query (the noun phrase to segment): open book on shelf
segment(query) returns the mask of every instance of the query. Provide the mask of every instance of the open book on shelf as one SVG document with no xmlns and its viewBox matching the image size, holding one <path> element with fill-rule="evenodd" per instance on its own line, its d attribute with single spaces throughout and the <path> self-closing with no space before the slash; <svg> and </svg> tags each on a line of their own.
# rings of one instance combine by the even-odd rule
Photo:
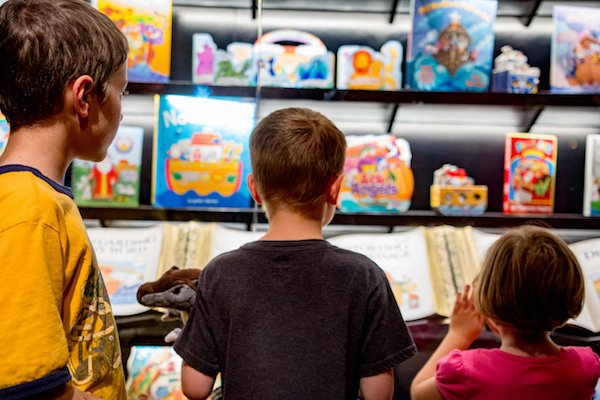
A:
<svg viewBox="0 0 600 400">
<path fill-rule="evenodd" d="M 475 275 L 476 255 L 469 241 L 470 229 L 447 226 L 413 228 L 407 231 L 387 234 L 351 234 L 336 236 L 328 239 L 333 245 L 367 255 L 385 271 L 404 318 L 408 321 L 424 318 L 433 315 L 450 316 L 457 292 L 463 289 L 465 282 L 470 282 Z"/>
<path fill-rule="evenodd" d="M 457 292 L 462 291 L 465 285 L 472 282 L 478 272 L 487 250 L 501 235 L 469 227 L 442 226 L 419 227 L 396 233 L 356 233 L 334 236 L 327 239 L 333 245 L 367 255 L 385 271 L 405 320 L 410 321 L 436 315 L 448 317 L 451 313 Z M 191 221 L 187 222 L 165 222 L 146 228 L 89 228 L 88 232 L 94 246 L 116 315 L 130 315 L 148 310 L 136 302 L 136 289 L 143 283 L 157 279 L 173 266 L 181 268 L 204 268 L 211 259 L 222 253 L 236 249 L 245 244 L 259 239 L 264 233 L 230 228 L 219 224 Z M 600 332 L 600 238 L 569 244 L 580 262 L 586 279 L 586 297 L 582 313 L 568 323 L 592 332 Z"/>
</svg>

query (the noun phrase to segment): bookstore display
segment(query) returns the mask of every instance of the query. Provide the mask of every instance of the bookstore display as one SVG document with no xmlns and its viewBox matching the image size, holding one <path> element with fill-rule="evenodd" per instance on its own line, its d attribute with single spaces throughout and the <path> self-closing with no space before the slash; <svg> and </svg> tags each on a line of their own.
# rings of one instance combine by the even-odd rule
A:
<svg viewBox="0 0 600 400">
<path fill-rule="evenodd" d="M 414 102 L 516 105 L 528 111 L 548 105 L 599 107 L 600 84 L 600 7 L 554 6 L 548 51 L 504 40 L 515 36 L 493 30 L 499 3 L 493 0 L 412 0 L 409 31 L 392 35 L 385 33 L 334 33 L 267 26 L 262 36 L 227 32 L 236 28 L 188 22 L 176 2 L 152 0 L 92 0 L 92 4 L 118 24 L 129 41 L 128 76 L 131 93 L 155 97 L 152 126 L 122 125 L 106 159 L 99 163 L 73 162 L 69 183 L 84 218 L 111 219 L 154 219 L 153 226 L 140 228 L 88 228 L 116 316 L 123 320 L 157 312 L 183 321 L 182 315 L 155 298 L 137 299 L 136 294 L 145 283 L 158 281 L 175 266 L 183 270 L 202 269 L 212 258 L 263 236 L 251 227 L 267 221 L 262 211 L 253 204 L 245 182 L 250 168 L 248 142 L 263 98 L 277 100 L 282 108 L 294 100 L 340 101 L 339 108 L 355 100 L 395 105 Z M 572 140 L 561 132 L 550 134 L 502 132 L 502 144 L 469 160 L 434 160 L 413 137 L 392 133 L 393 111 L 387 132 L 370 130 L 345 136 L 348 144 L 343 182 L 336 219 L 347 225 L 386 225 L 391 233 L 345 233 L 327 238 L 332 244 L 368 255 L 385 271 L 404 318 L 409 322 L 450 315 L 456 293 L 475 277 L 485 251 L 500 235 L 475 228 L 479 226 L 504 228 L 537 219 L 565 227 L 586 230 L 587 237 L 598 236 L 600 209 L 600 135 L 575 132 Z M 179 382 L 181 361 L 165 341 L 165 346 L 130 348 L 128 390 L 131 398 L 182 398 Z M 569 243 L 586 274 L 586 298 L 582 314 L 568 324 L 593 337 L 600 335 L 600 238 Z M 231 222 L 239 213 L 247 231 L 191 219 Z M 0 154 L 8 137 L 8 123 L 0 113 Z M 463 139 L 451 148 L 432 143 L 430 152 L 453 153 Z M 393 225 L 411 225 L 410 229 L 392 232 Z M 432 226 L 423 226 L 419 215 L 427 215 Z M 485 148 L 492 141 L 477 137 Z M 494 151 L 496 158 L 485 157 Z"/>
</svg>

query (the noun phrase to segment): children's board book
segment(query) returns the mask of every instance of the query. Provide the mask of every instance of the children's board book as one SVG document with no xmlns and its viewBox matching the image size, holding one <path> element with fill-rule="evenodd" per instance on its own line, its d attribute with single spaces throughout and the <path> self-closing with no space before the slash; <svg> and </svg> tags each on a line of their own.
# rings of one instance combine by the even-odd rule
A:
<svg viewBox="0 0 600 400">
<path fill-rule="evenodd" d="M 507 214 L 553 214 L 557 161 L 557 154 L 558 146 L 556 136 L 526 133 L 511 133 L 506 135 L 505 142 L 505 157 L 503 195 L 503 212 Z"/>
<path fill-rule="evenodd" d="M 72 164 L 71 179 L 72 190 L 77 204 L 83 206 L 135 207 L 139 205 L 140 182 L 143 140 L 144 133 L 142 127 L 128 126 L 120 126 L 116 136 L 108 151 L 105 159 L 97 163 L 75 159 Z"/>
<path fill-rule="evenodd" d="M 366 255 L 383 269 L 387 276 L 391 287 L 404 319 L 409 321 L 426 317 L 436 313 L 435 294 L 431 283 L 432 279 L 430 274 L 426 240 L 423 229 L 416 228 L 405 232 L 386 234 L 350 234 L 335 236 L 328 239 L 330 243 L 338 247 Z"/>
<path fill-rule="evenodd" d="M 267 32 L 255 41 L 255 51 L 259 60 L 258 80 L 261 86 L 304 88 L 334 88 L 334 69 L 335 57 L 333 53 L 327 49 L 323 42 L 313 34 L 302 31 L 286 29 Z"/>
<path fill-rule="evenodd" d="M 600 216 L 600 134 L 589 134 L 586 139 L 585 171 L 584 182 L 584 193 L 583 216 Z"/>
<path fill-rule="evenodd" d="M 1 112 L 0 115 L 0 154 L 2 154 L 7 143 L 9 134 L 9 126 L 7 121 L 5 117 Z"/>
<path fill-rule="evenodd" d="M 127 63 L 128 69 L 127 73 L 129 82 L 168 82 L 170 75 L 172 27 L 172 0 L 92 0 L 92 4 L 111 19 L 127 37 L 129 48 Z"/>
<path fill-rule="evenodd" d="M 185 399 L 182 391 L 181 382 L 181 373 L 182 359 L 174 350 L 172 346 L 132 346 L 127 363 L 128 378 L 126 383 L 127 395 L 128 399 L 150 399 L 157 400 L 178 399 L 182 400 Z"/>
<path fill-rule="evenodd" d="M 163 237 L 163 224 L 158 224 L 154 226 L 139 228 L 88 228 L 87 231 L 95 251 L 97 260 L 106 286 L 113 311 L 116 316 L 121 316 L 137 314 L 148 310 L 148 308 L 138 303 L 136 296 L 138 288 L 143 283 L 156 280 Z"/>
<path fill-rule="evenodd" d="M 399 90 L 401 87 L 401 66 L 403 54 L 403 49 L 401 43 L 395 40 L 387 41 L 381 48 L 379 52 L 367 46 L 351 45 L 344 45 L 339 48 L 337 54 L 337 83 L 336 85 L 338 89 L 363 90 Z"/>
<path fill-rule="evenodd" d="M 496 15 L 497 0 L 412 0 L 412 29 L 409 33 L 407 48 L 407 67 L 406 80 L 408 88 L 426 91 L 487 91 L 489 87 L 494 45 L 494 34 L 493 27 Z"/>
<path fill-rule="evenodd" d="M 577 92 L 600 93 L 600 9 L 596 8 L 561 5 L 556 5 L 553 9 L 553 22 L 554 26 L 551 49 L 550 84 L 552 91 L 565 92 Z"/>
<path fill-rule="evenodd" d="M 219 49 L 214 41 L 213 37 L 207 33 L 193 33 L 192 68 L 192 79 L 194 83 L 203 84 L 227 86 L 251 86 L 255 85 L 256 77 L 256 59 L 254 53 L 254 47 L 252 43 L 234 42 L 227 45 L 225 49 Z"/>
<path fill-rule="evenodd" d="M 390 135 L 363 135 L 361 136 L 347 136 L 346 160 L 344 166 L 344 177 L 339 197 L 338 205 L 341 211 L 346 212 L 376 211 L 389 212 L 404 212 L 410 207 L 411 199 L 414 189 L 414 179 L 411 167 L 411 153 L 409 144 L 406 140 Z"/>
<path fill-rule="evenodd" d="M 592 134 L 587 136 L 585 143 L 585 174 L 583 182 L 583 214 L 587 217 L 600 217 L 600 135 L 596 134 Z"/>
<path fill-rule="evenodd" d="M 154 138 L 154 154 L 152 200 L 153 205 L 159 207 L 184 208 L 189 207 L 246 208 L 251 206 L 251 198 L 245 182 L 250 170 L 249 145 L 249 137 L 255 123 L 255 102 L 235 98 L 203 98 L 187 96 L 167 96 L 155 96 L 157 112 L 156 132 Z"/>
<path fill-rule="evenodd" d="M 576 256 L 583 270 L 585 281 L 585 297 L 583 310 L 579 316 L 569 322 L 575 325 L 580 326 L 594 332 L 600 332 L 600 238 L 585 240 L 568 245 Z"/>
</svg>

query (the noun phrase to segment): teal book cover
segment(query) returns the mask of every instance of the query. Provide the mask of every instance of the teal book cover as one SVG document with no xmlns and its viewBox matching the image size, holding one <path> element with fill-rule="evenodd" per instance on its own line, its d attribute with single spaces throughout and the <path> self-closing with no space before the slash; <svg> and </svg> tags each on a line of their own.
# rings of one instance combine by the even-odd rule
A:
<svg viewBox="0 0 600 400">
<path fill-rule="evenodd" d="M 487 91 L 489 87 L 494 45 L 494 34 L 493 27 L 496 16 L 497 0 L 458 0 L 454 1 L 436 0 L 413 0 L 412 15 L 413 26 L 408 38 L 407 53 L 407 86 L 412 89 L 426 91 Z"/>
</svg>

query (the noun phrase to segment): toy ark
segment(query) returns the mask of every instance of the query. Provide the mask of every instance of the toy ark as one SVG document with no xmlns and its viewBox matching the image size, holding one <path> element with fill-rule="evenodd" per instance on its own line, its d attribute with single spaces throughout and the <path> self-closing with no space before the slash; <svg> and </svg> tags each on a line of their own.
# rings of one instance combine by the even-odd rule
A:
<svg viewBox="0 0 600 400">
<path fill-rule="evenodd" d="M 464 169 L 450 164 L 446 164 L 434 172 L 434 178 L 433 183 L 430 188 L 430 204 L 431 208 L 436 210 L 443 215 L 452 216 L 479 216 L 483 214 L 487 207 L 487 196 L 488 188 L 484 185 L 475 185 L 473 178 L 469 177 Z"/>
<path fill-rule="evenodd" d="M 228 44 L 225 50 L 218 48 L 212 36 L 207 33 L 195 33 L 193 36 L 193 49 L 192 54 L 193 60 L 192 79 L 194 83 L 219 85 L 226 86 L 251 86 L 255 85 L 256 75 L 256 61 L 254 55 L 253 44 L 249 43 L 235 42 Z"/>
<path fill-rule="evenodd" d="M 584 192 L 583 215 L 586 216 L 600 216 L 600 134 L 589 134 L 586 139 L 585 169 L 584 184 Z"/>
<path fill-rule="evenodd" d="M 129 48 L 127 63 L 128 69 L 128 81 L 133 82 L 168 82 L 170 75 L 172 26 L 172 0 L 93 0 L 92 4 L 111 19 L 127 37 Z"/>
<path fill-rule="evenodd" d="M 501 54 L 495 58 L 495 64 L 492 77 L 492 91 L 497 92 L 518 93 L 533 94 L 537 93 L 540 74 L 540 69 L 536 67 L 531 67 L 527 62 L 528 58 L 521 51 L 513 49 L 511 46 L 506 45 L 501 47 Z"/>
<path fill-rule="evenodd" d="M 349 45 L 340 46 L 337 53 L 337 89 L 364 90 L 399 90 L 401 87 L 401 66 L 403 54 L 403 49 L 400 42 L 393 40 L 385 43 L 381 48 L 379 52 L 367 46 Z"/>
<path fill-rule="evenodd" d="M 494 36 L 493 25 L 495 20 L 497 5 L 496 0 L 458 0 L 454 1 L 436 0 L 412 0 L 412 30 L 409 34 L 407 49 L 407 70 L 406 77 L 407 85 L 410 89 L 429 91 L 488 91 L 494 44 Z"/>
<path fill-rule="evenodd" d="M 550 74 L 550 85 L 552 91 L 565 92 L 577 92 L 600 93 L 600 9 L 585 7 L 579 7 L 558 5 L 553 8 L 553 18 L 554 28 L 552 38 Z"/>
<path fill-rule="evenodd" d="M 108 151 L 105 159 L 97 163 L 75 159 L 72 164 L 71 175 L 71 186 L 76 203 L 82 206 L 133 207 L 139 205 L 139 199 L 143 138 L 144 133 L 142 127 L 126 126 L 120 126 L 116 136 Z"/>
<path fill-rule="evenodd" d="M 287 30 L 277 30 L 266 33 L 259 37 L 255 43 L 255 51 L 259 60 L 258 81 L 261 86 L 301 88 L 334 88 L 334 54 L 330 52 L 319 38 L 307 32 L 285 29 Z"/>
<path fill-rule="evenodd" d="M 516 133 L 506 134 L 503 198 L 503 212 L 507 214 L 553 214 L 556 173 L 556 166 L 558 145 L 556 136 L 551 135 Z"/>
<path fill-rule="evenodd" d="M 251 198 L 245 183 L 246 177 L 250 171 L 249 152 L 249 136 L 254 126 L 255 116 L 255 104 L 241 99 L 200 98 L 188 96 L 156 96 L 157 116 L 154 150 L 152 201 L 154 206 L 179 208 L 192 207 L 222 207 L 245 208 L 250 207 Z"/>
<path fill-rule="evenodd" d="M 410 147 L 407 141 L 391 135 L 367 135 L 363 136 L 346 136 L 347 143 L 346 158 L 344 168 L 344 176 L 338 202 L 339 209 L 344 212 L 359 212 L 363 211 L 388 212 L 404 212 L 410 207 L 412 195 L 414 191 L 414 177 L 411 168 L 411 154 Z"/>
</svg>

